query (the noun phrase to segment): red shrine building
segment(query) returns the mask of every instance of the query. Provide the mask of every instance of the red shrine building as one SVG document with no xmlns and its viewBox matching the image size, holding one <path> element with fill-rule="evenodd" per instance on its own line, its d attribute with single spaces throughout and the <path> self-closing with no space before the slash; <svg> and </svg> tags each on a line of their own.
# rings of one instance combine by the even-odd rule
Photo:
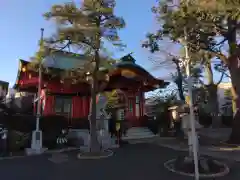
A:
<svg viewBox="0 0 240 180">
<path fill-rule="evenodd" d="M 145 100 L 144 93 L 159 88 L 165 87 L 168 83 L 154 77 L 143 68 L 135 63 L 135 60 L 130 54 L 121 58 L 114 66 L 113 70 L 109 75 L 109 80 L 103 91 L 111 91 L 119 88 L 124 93 L 127 107 L 124 107 L 124 117 L 128 116 L 129 120 L 137 121 L 144 113 Z M 69 121 L 80 118 L 87 118 L 90 111 L 90 85 L 86 82 L 68 83 L 67 85 L 57 76 L 50 76 L 44 71 L 42 76 L 41 91 L 41 100 L 42 114 L 43 116 L 54 115 L 62 115 L 67 117 Z M 60 51 L 55 53 L 44 60 L 43 66 L 56 70 L 64 71 L 78 67 L 83 65 L 86 61 L 82 56 Z M 15 89 L 20 92 L 29 92 L 37 94 L 38 90 L 38 84 L 39 80 L 38 73 L 29 68 L 29 61 L 19 60 L 19 68 L 16 82 L 14 86 Z"/>
</svg>

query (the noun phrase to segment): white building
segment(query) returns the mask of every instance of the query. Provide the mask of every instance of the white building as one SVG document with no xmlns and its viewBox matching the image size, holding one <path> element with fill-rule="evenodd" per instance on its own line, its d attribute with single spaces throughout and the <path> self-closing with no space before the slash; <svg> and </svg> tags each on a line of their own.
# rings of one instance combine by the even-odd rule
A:
<svg viewBox="0 0 240 180">
<path fill-rule="evenodd" d="M 230 105 L 228 108 L 224 108 L 225 109 L 224 112 L 223 111 L 223 105 L 227 103 L 228 100 L 227 100 L 225 95 L 225 91 L 230 90 L 232 86 L 231 82 L 222 82 L 224 83 L 220 83 L 218 86 L 218 96 L 219 108 L 222 113 L 227 113 L 225 112 L 228 111 L 232 111 L 232 107 Z M 231 103 L 230 101 L 229 103 Z"/>
<path fill-rule="evenodd" d="M 6 102 L 8 105 L 11 101 L 13 97 L 14 99 L 14 103 L 16 107 L 16 108 L 20 108 L 20 109 L 26 106 L 28 106 L 33 103 L 33 99 L 34 95 L 33 93 L 23 92 L 18 92 L 14 89 L 9 87 L 8 92 L 6 96 Z"/>
<path fill-rule="evenodd" d="M 0 81 L 0 98 L 6 99 L 5 98 L 8 92 L 8 89 L 9 83 L 4 81 Z"/>
</svg>

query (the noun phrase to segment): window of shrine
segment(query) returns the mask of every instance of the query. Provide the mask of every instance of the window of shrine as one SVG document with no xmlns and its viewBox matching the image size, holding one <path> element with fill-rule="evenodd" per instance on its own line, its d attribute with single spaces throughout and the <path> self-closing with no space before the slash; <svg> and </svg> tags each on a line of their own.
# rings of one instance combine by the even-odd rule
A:
<svg viewBox="0 0 240 180">
<path fill-rule="evenodd" d="M 125 116 L 124 111 L 124 109 L 119 109 L 118 112 L 118 120 L 124 120 Z"/>
<path fill-rule="evenodd" d="M 133 112 L 133 105 L 131 101 L 129 103 L 129 112 Z"/>
<path fill-rule="evenodd" d="M 136 104 L 139 104 L 140 102 L 140 100 L 139 96 L 136 96 Z"/>
<path fill-rule="evenodd" d="M 55 112 L 57 113 L 61 113 L 66 114 L 71 113 L 72 105 L 72 98 L 68 97 L 66 97 L 56 96 L 55 105 Z"/>
</svg>

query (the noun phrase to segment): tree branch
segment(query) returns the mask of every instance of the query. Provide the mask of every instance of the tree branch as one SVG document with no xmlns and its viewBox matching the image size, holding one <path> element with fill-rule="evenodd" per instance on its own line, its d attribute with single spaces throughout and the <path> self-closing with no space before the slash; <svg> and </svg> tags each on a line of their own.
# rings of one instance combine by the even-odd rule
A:
<svg viewBox="0 0 240 180">
<path fill-rule="evenodd" d="M 222 81 L 224 77 L 225 73 L 226 72 L 222 72 L 222 74 L 219 80 L 216 84 L 218 86 Z"/>
</svg>

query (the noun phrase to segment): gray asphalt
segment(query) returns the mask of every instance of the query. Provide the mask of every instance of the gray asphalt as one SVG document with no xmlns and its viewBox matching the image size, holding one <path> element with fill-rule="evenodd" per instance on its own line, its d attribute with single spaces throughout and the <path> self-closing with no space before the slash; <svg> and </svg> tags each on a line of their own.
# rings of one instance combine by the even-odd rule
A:
<svg viewBox="0 0 240 180">
<path fill-rule="evenodd" d="M 125 147 L 115 150 L 115 155 L 107 159 L 95 160 L 78 160 L 76 157 L 76 152 L 64 154 L 65 157 L 57 155 L 58 156 L 51 159 L 62 159 L 62 162 L 53 162 L 48 159 L 53 155 L 46 155 L 7 160 L 0 160 L 0 176 L 1 180 L 168 180 L 183 180 L 194 179 L 192 178 L 174 174 L 168 171 L 163 167 L 163 163 L 168 160 L 173 158 L 182 153 L 154 145 L 146 144 L 137 144 L 135 145 L 126 145 Z M 218 179 L 223 180 L 235 180 L 240 179 L 239 164 L 231 162 L 226 162 L 231 166 L 232 170 L 229 175 Z"/>
</svg>

